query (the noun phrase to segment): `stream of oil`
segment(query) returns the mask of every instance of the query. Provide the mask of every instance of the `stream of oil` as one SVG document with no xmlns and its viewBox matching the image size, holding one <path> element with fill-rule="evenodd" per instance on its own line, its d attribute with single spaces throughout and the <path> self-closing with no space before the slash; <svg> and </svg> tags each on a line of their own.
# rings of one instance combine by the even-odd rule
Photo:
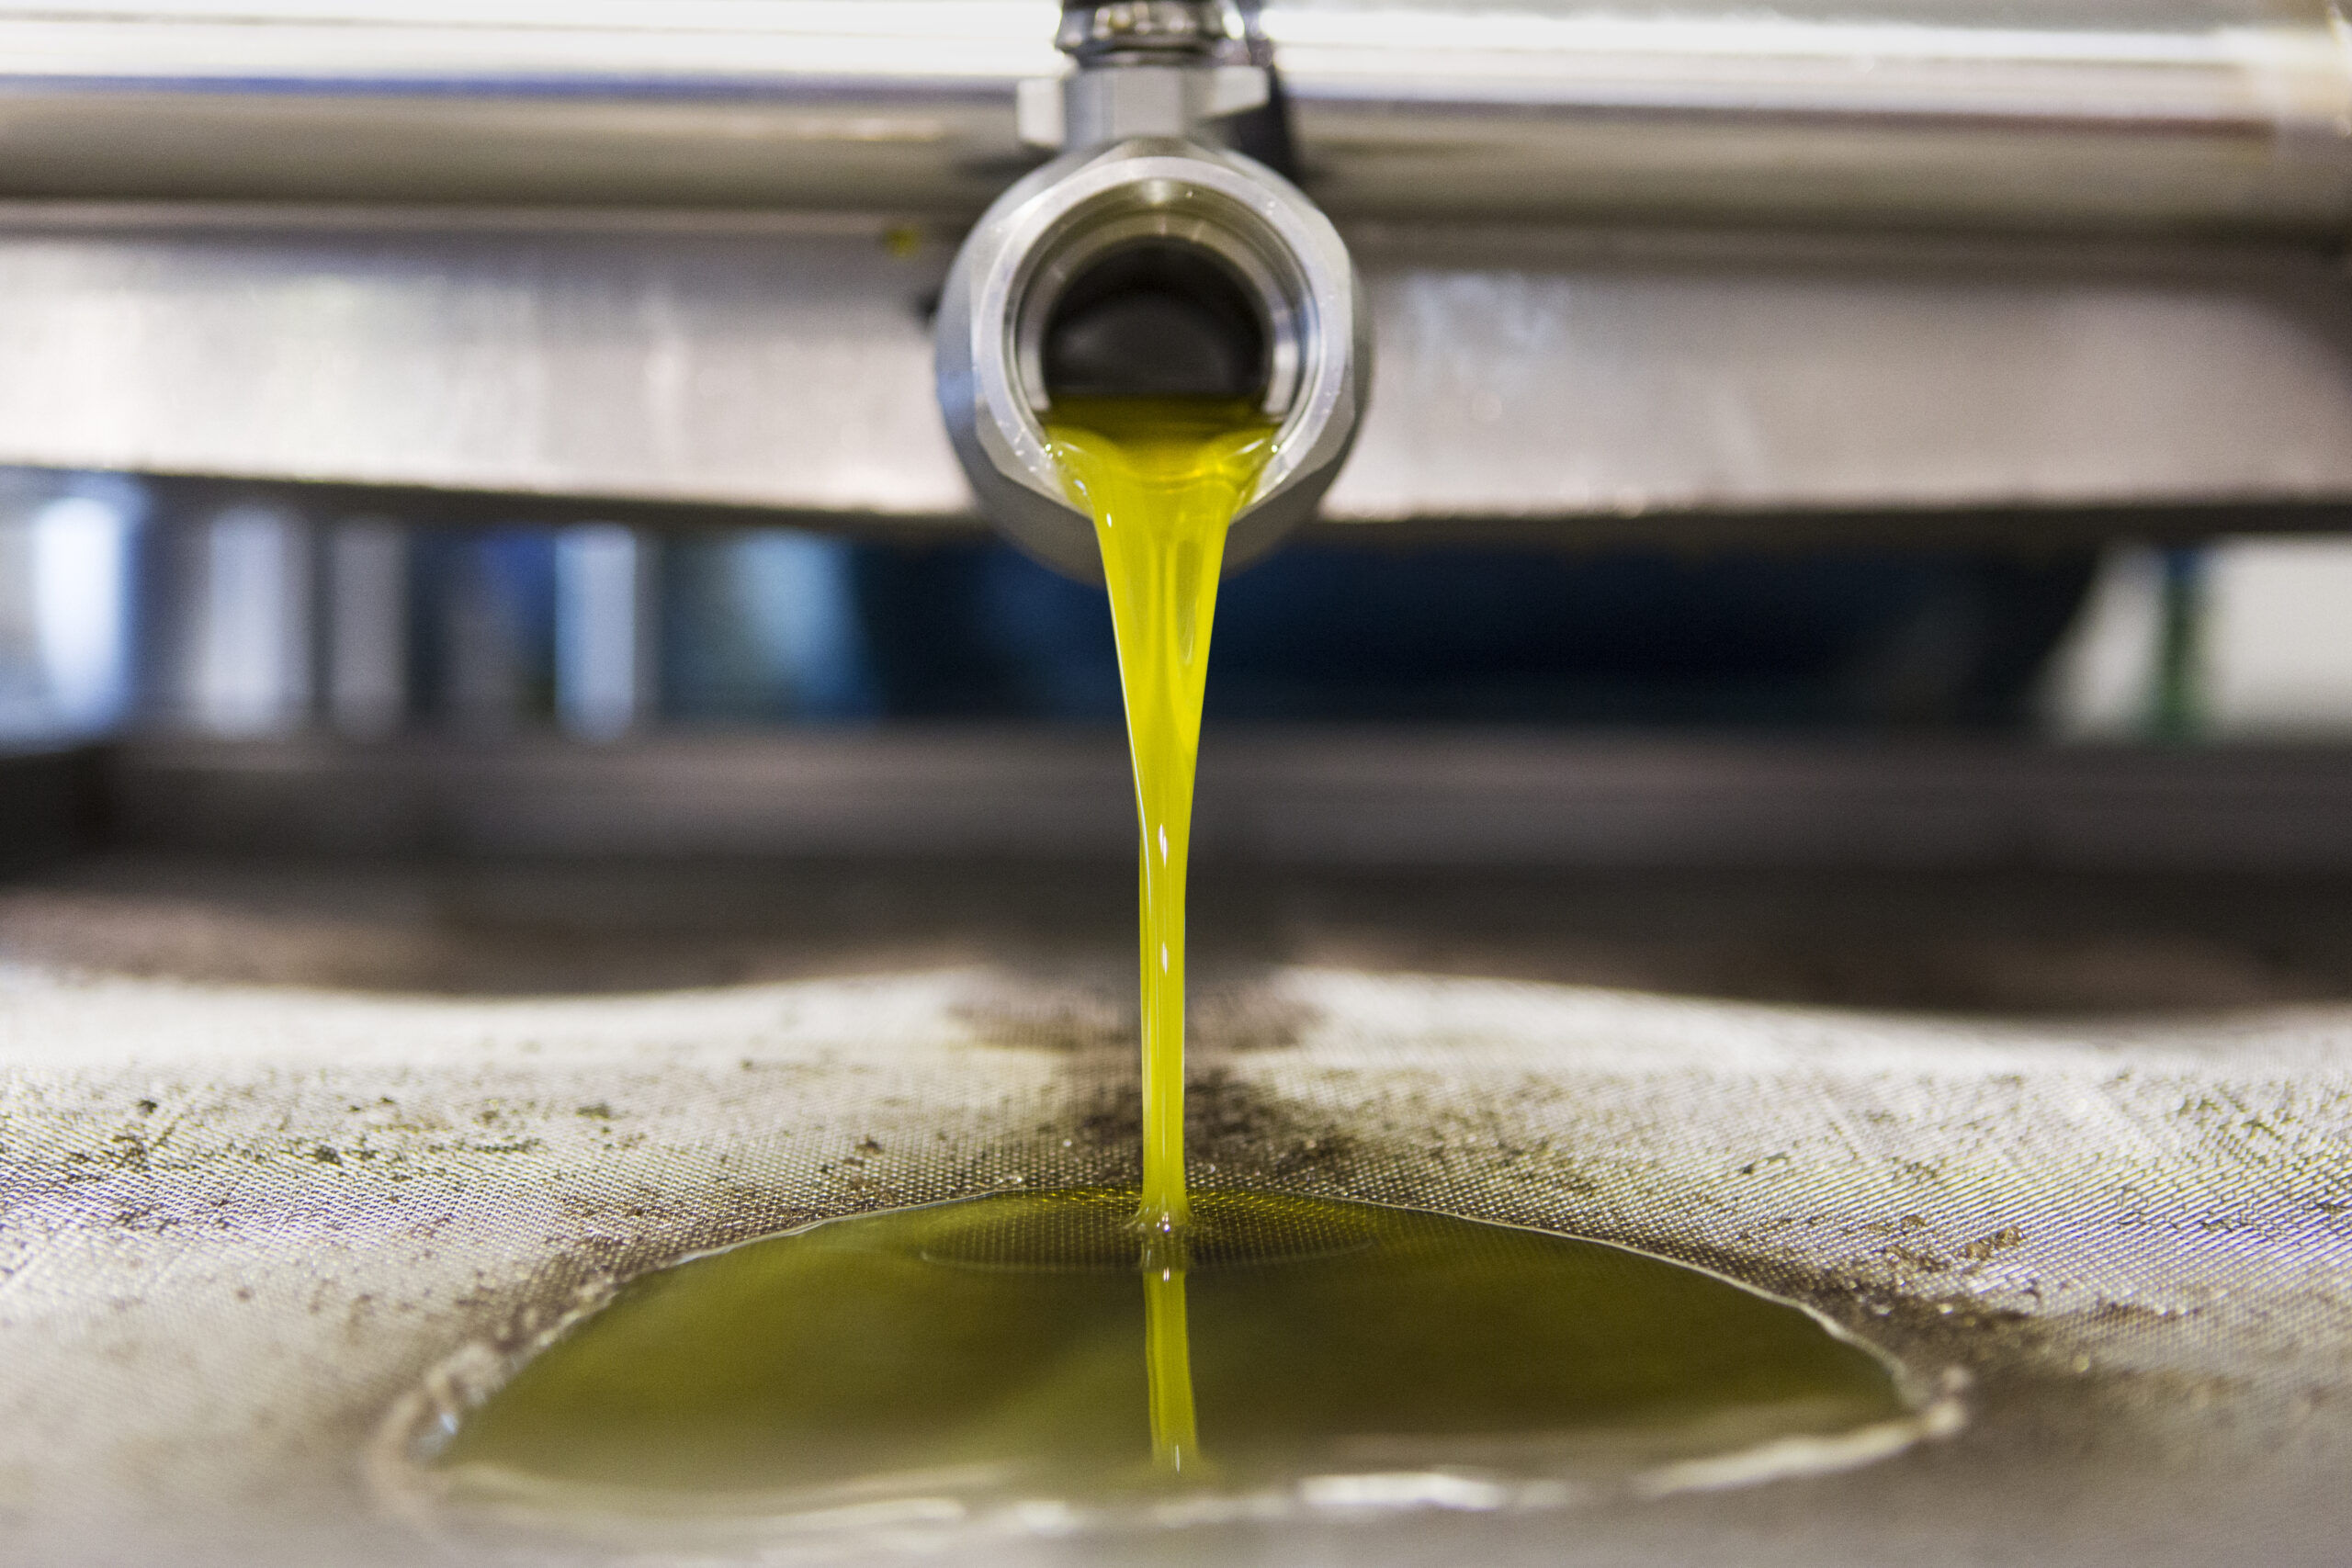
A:
<svg viewBox="0 0 2352 1568">
<path fill-rule="evenodd" d="M 1139 811 L 1139 936 L 1144 1142 L 1139 1223 L 1164 1235 L 1182 1230 L 1188 1210 L 1182 1141 L 1187 876 L 1193 791 L 1209 647 L 1226 534 L 1272 455 L 1275 431 L 1247 403 L 1173 399 L 1063 400 L 1047 427 L 1048 440 L 1070 490 L 1094 518 L 1112 612 Z"/>
<path fill-rule="evenodd" d="M 1231 1497 L 1379 1497 L 1462 1505 L 1461 1486 L 1574 1485 L 1746 1452 L 1829 1456 L 1881 1450 L 1917 1420 L 1888 1364 L 1803 1311 L 1703 1272 L 1605 1245 L 1412 1211 L 1267 1194 L 1187 1190 L 1183 1154 L 1184 893 L 1203 691 L 1225 535 L 1272 452 L 1275 431 L 1245 405 L 1159 400 L 1057 404 L 1046 429 L 1072 496 L 1095 517 L 1117 640 L 1138 803 L 1144 1135 L 1140 1189 L 999 1196 L 842 1220 L 707 1257 L 642 1278 L 539 1352 L 464 1421 L 434 1461 L 441 1484 L 458 1495 L 548 1510 L 696 1506 L 783 1517 L 876 1519 L 874 1512 L 1186 1492 Z"/>
</svg>

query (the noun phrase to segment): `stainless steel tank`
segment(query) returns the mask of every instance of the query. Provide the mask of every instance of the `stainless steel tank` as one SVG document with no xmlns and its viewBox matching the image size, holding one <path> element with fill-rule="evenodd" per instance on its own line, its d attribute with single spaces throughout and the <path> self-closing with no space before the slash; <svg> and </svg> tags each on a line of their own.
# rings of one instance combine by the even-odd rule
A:
<svg viewBox="0 0 2352 1568">
<path fill-rule="evenodd" d="M 1236 53 L 1210 73 L 1270 71 L 1298 187 L 1344 235 L 1381 356 L 1358 447 L 1321 509 L 1331 521 L 1647 537 L 1678 520 L 1831 521 L 1883 538 L 1926 514 L 2014 532 L 2111 533 L 2123 508 L 2263 509 L 2271 526 L 2329 526 L 2352 488 L 2352 323 L 2331 255 L 2352 219 L 2351 86 L 2340 25 L 2325 6 L 2217 0 L 2005 10 L 1957 3 L 1770 9 L 1274 3 L 1225 19 Z M 468 8 L 289 2 L 274 7 L 1 7 L 0 461 L 193 475 L 621 505 L 752 508 L 835 528 L 971 528 L 977 498 L 934 420 L 930 318 L 965 228 L 1042 159 L 1021 136 L 1023 91 L 1049 118 L 1065 62 L 1046 0 L 762 0 L 686 6 L 619 1 L 559 19 L 530 5 Z"/>
</svg>

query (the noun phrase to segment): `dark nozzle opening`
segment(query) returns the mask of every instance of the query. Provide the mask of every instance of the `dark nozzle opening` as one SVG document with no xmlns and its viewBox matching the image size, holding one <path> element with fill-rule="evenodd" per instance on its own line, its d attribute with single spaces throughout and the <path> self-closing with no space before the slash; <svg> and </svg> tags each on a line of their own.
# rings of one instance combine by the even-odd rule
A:
<svg viewBox="0 0 2352 1568">
<path fill-rule="evenodd" d="M 1119 248 L 1102 257 L 1075 277 L 1054 303 L 1042 337 L 1042 367 L 1047 397 L 1193 397 L 1256 400 L 1263 397 L 1270 375 L 1268 333 L 1259 310 L 1241 281 L 1212 254 L 1193 245 L 1154 241 Z"/>
</svg>

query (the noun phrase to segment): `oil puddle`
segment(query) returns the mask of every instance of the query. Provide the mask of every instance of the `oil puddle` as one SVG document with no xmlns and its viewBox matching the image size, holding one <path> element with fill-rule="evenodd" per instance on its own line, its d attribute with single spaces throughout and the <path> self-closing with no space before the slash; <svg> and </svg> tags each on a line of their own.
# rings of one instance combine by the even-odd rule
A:
<svg viewBox="0 0 2352 1568">
<path fill-rule="evenodd" d="M 1375 1517 L 1403 1508 L 1516 1509 L 1738 1483 L 1867 1463 L 1956 1424 L 1957 1408 L 1924 1396 L 1887 1360 L 1806 1311 L 1711 1274 L 1604 1243 L 1354 1201 L 1198 1191 L 1182 1241 L 1137 1231 L 1133 1190 L 989 1197 L 841 1220 L 697 1258 L 637 1279 L 513 1365 L 479 1377 L 480 1397 L 418 1403 L 397 1438 L 404 1500 L 439 1526 L 592 1537 L 624 1551 L 876 1549 L 890 1542 L 1303 1517 Z"/>
</svg>

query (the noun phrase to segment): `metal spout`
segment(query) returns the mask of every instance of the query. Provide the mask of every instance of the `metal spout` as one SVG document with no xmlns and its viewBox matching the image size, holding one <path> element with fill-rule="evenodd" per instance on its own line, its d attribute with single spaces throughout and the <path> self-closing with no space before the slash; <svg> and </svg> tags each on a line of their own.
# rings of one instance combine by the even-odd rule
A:
<svg viewBox="0 0 2352 1568">
<path fill-rule="evenodd" d="M 1316 205 L 1275 172 L 1208 139 L 1213 122 L 1266 103 L 1268 78 L 1230 37 L 1222 6 L 1196 0 L 1120 0 L 1068 7 L 1057 39 L 1077 68 L 1059 82 L 1024 84 L 1021 103 L 1023 136 L 1064 147 L 1063 154 L 1013 186 L 988 209 L 959 251 L 944 289 L 935 345 L 938 398 L 953 443 L 986 515 L 1010 540 L 1050 566 L 1089 581 L 1102 575 L 1091 520 L 1070 502 L 1040 424 L 1057 396 L 1204 396 L 1253 401 L 1280 426 L 1274 456 L 1234 525 L 1226 553 L 1228 569 L 1259 556 L 1311 514 L 1351 446 L 1368 389 L 1371 342 L 1359 281 L 1338 231 Z"/>
</svg>

